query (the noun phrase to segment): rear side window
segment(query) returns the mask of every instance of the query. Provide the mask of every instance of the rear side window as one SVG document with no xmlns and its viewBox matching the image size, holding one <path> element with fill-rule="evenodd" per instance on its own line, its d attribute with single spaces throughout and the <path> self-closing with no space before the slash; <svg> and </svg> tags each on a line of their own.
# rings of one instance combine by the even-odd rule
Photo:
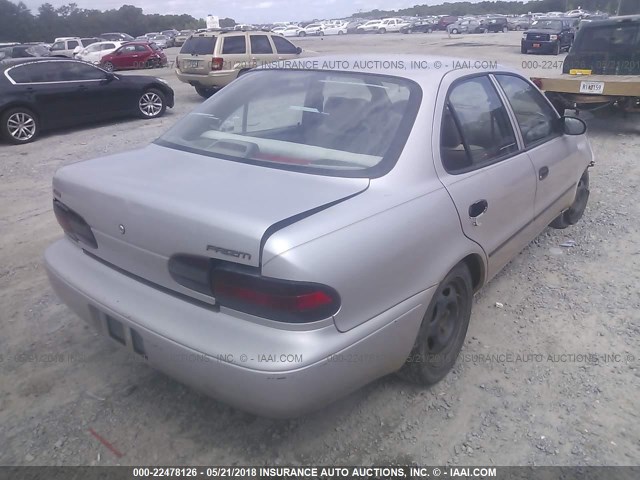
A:
<svg viewBox="0 0 640 480">
<path fill-rule="evenodd" d="M 75 41 L 69 41 L 67 45 L 68 47 L 68 49 L 74 49 L 79 46 L 79 42 Z"/>
<path fill-rule="evenodd" d="M 65 80 L 61 73 L 61 69 L 55 64 L 64 63 L 62 62 L 39 62 L 24 65 L 13 68 L 9 71 L 9 76 L 17 83 L 33 83 L 56 82 Z"/>
<path fill-rule="evenodd" d="M 557 115 L 539 91 L 535 89 L 527 82 L 517 77 L 509 75 L 496 75 L 497 80 L 504 91 L 515 114 L 526 146 L 541 142 L 554 137 L 558 134 L 555 127 Z"/>
<path fill-rule="evenodd" d="M 209 37 L 192 37 L 187 40 L 180 51 L 181 54 L 206 55 L 212 55 L 214 51 L 216 42 L 216 37 L 211 36 Z"/>
<path fill-rule="evenodd" d="M 292 43 L 281 37 L 277 36 L 273 36 L 272 39 L 278 54 L 297 54 L 297 48 Z"/>
<path fill-rule="evenodd" d="M 630 55 L 640 50 L 640 23 L 629 23 L 629 24 L 617 26 L 607 26 L 586 28 L 583 30 L 575 47 L 575 52 L 580 53 L 620 53 L 624 52 Z"/>
<path fill-rule="evenodd" d="M 458 82 L 450 91 L 441 129 L 441 154 L 444 167 L 451 173 L 460 173 L 485 166 L 508 156 L 518 150 L 514 132 L 506 110 L 489 78 L 485 75 Z"/>
<path fill-rule="evenodd" d="M 222 54 L 242 54 L 246 53 L 246 40 L 244 35 L 242 36 L 232 36 L 224 38 L 223 49 Z"/>
<path fill-rule="evenodd" d="M 251 49 L 252 54 L 269 54 L 273 53 L 271 45 L 268 39 L 268 36 L 264 35 L 250 35 Z"/>
</svg>

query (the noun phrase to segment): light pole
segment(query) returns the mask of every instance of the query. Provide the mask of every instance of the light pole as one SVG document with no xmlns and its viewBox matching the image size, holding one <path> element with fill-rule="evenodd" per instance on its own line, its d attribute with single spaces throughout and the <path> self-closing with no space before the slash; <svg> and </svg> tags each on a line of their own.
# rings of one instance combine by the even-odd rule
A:
<svg viewBox="0 0 640 480">
<path fill-rule="evenodd" d="M 618 5 L 616 15 L 620 15 L 620 13 L 622 2 L 624 0 L 618 0 Z"/>
</svg>

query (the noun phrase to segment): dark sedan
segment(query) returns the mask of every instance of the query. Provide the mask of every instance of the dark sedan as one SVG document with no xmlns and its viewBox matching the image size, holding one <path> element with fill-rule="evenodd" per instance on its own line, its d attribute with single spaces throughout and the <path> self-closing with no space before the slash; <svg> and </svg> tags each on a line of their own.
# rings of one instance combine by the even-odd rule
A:
<svg viewBox="0 0 640 480">
<path fill-rule="evenodd" d="M 123 116 L 135 115 L 146 119 L 155 118 L 163 115 L 167 107 L 171 108 L 174 104 L 174 93 L 170 86 L 163 80 L 149 76 L 118 76 L 84 62 L 67 59 L 46 58 L 7 60 L 0 63 L 0 136 L 10 143 L 21 144 L 30 142 L 37 138 L 41 131 L 77 125 L 82 125 L 90 122 Z"/>
</svg>

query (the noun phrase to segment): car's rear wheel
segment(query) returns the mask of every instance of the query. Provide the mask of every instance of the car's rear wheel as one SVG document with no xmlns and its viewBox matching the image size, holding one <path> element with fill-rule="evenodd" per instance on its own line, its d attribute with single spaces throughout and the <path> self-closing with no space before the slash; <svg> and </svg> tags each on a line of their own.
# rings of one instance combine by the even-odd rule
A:
<svg viewBox="0 0 640 480">
<path fill-rule="evenodd" d="M 582 218 L 587 205 L 590 192 L 589 189 L 589 175 L 588 170 L 585 170 L 580 179 L 577 186 L 574 201 L 570 207 L 551 222 L 550 226 L 556 229 L 563 229 L 575 224 Z"/>
<path fill-rule="evenodd" d="M 460 263 L 445 277 L 436 290 L 424 317 L 411 353 L 402 369 L 398 372 L 401 377 L 416 383 L 426 385 L 434 384 L 441 380 L 450 370 L 453 366 L 463 345 L 470 319 L 473 294 L 471 275 L 466 265 Z"/>
<path fill-rule="evenodd" d="M 13 144 L 23 144 L 28 143 L 36 139 L 39 133 L 39 125 L 37 117 L 31 110 L 23 107 L 17 107 L 5 111 L 0 117 L 0 134 L 4 139 Z"/>
<path fill-rule="evenodd" d="M 195 89 L 198 94 L 202 97 L 206 99 L 210 97 L 215 93 L 215 89 L 202 86 L 195 86 Z"/>
<path fill-rule="evenodd" d="M 139 97 L 138 108 L 141 118 L 156 118 L 164 114 L 166 107 L 165 95 L 160 91 L 156 89 L 148 89 Z"/>
<path fill-rule="evenodd" d="M 103 69 L 109 72 L 113 72 L 115 70 L 114 65 L 110 62 L 105 62 L 102 66 Z"/>
</svg>

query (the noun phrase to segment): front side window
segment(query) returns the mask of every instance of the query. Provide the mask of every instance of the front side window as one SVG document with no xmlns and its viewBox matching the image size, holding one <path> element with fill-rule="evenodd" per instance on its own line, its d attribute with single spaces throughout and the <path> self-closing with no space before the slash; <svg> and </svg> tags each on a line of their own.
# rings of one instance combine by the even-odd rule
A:
<svg viewBox="0 0 640 480">
<path fill-rule="evenodd" d="M 273 53 L 271 45 L 269 41 L 268 36 L 264 35 L 250 35 L 251 53 L 256 54 L 269 54 Z"/>
<path fill-rule="evenodd" d="M 128 54 L 132 53 L 136 50 L 135 45 L 128 45 L 123 47 L 120 50 L 118 50 L 124 54 Z"/>
<path fill-rule="evenodd" d="M 488 165 L 505 158 L 518 151 L 518 147 L 513 129 L 506 110 L 499 97 L 490 79 L 486 76 L 478 76 L 458 83 L 450 90 L 441 128 L 441 155 L 444 166 L 450 173 L 459 173 Z"/>
<path fill-rule="evenodd" d="M 98 80 L 106 79 L 104 73 L 100 70 L 88 64 L 79 62 L 59 62 L 60 75 L 63 81 L 75 81 Z"/>
<path fill-rule="evenodd" d="M 512 75 L 496 75 L 499 84 L 504 91 L 515 114 L 526 147 L 553 138 L 559 134 L 555 127 L 557 116 L 554 110 L 543 97 L 541 93 L 524 80 Z"/>
<path fill-rule="evenodd" d="M 57 42 L 53 44 L 50 50 L 52 51 L 56 51 L 65 50 L 65 46 L 64 42 Z"/>
<path fill-rule="evenodd" d="M 244 35 L 240 36 L 233 36 L 224 38 L 223 49 L 222 54 L 242 54 L 246 53 L 246 40 Z"/>
<path fill-rule="evenodd" d="M 407 79 L 362 73 L 338 73 L 332 72 L 267 70 L 254 72 L 226 87 L 220 96 L 215 96 L 179 122 L 157 141 L 162 145 L 214 157 L 266 166 L 331 175 L 365 177 L 381 174 L 395 162 L 413 125 L 421 95 L 419 87 Z"/>
</svg>

